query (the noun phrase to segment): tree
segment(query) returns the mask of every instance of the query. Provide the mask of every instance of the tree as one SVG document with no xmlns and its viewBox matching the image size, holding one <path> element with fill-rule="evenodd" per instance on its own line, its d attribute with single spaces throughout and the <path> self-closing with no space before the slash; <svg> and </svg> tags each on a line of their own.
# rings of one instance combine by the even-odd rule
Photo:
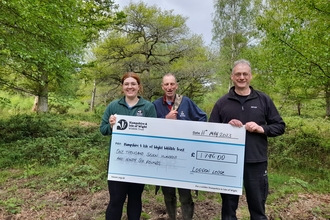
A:
<svg viewBox="0 0 330 220">
<path fill-rule="evenodd" d="M 170 71 L 176 75 L 179 84 L 179 88 L 178 92 L 192 98 L 195 102 L 200 103 L 204 100 L 205 94 L 211 90 L 213 81 L 212 77 L 216 71 L 216 60 L 212 53 L 211 54 L 210 48 L 199 46 L 195 48 L 196 45 L 202 45 L 202 40 L 199 38 L 190 41 L 192 50 L 183 57 L 181 58 L 172 65 Z"/>
<path fill-rule="evenodd" d="M 329 30 L 330 24 L 330 6 L 327 0 L 316 0 L 306 1 L 302 0 L 288 1 L 280 0 L 282 1 L 268 1 L 268 7 L 263 16 L 258 18 L 258 26 L 265 34 L 265 38 L 262 43 L 263 47 L 267 48 L 263 53 L 259 54 L 265 62 L 262 66 L 268 66 L 267 71 L 263 74 L 276 76 L 278 82 L 282 82 L 279 87 L 281 94 L 295 102 L 299 112 L 301 109 L 301 104 L 306 101 L 321 96 L 324 98 L 326 105 L 326 116 L 330 116 L 330 54 L 329 50 L 330 46 L 330 34 Z"/>
<path fill-rule="evenodd" d="M 212 19 L 213 25 L 212 34 L 213 32 L 213 43 L 219 50 L 219 73 L 223 85 L 226 81 L 231 87 L 231 82 L 229 79 L 229 73 L 231 72 L 231 68 L 235 60 L 242 58 L 242 55 L 248 46 L 255 43 L 256 39 L 256 27 L 254 21 L 255 16 L 259 13 L 258 7 L 261 3 L 257 0 L 252 1 L 248 0 L 237 0 L 233 1 L 221 0 L 216 0 L 214 4 L 215 12 Z"/>
<path fill-rule="evenodd" d="M 45 1 L 37 0 L 33 1 L 21 0 L 0 1 L 0 60 L 1 64 L 0 71 L 0 83 L 3 89 L 8 89 L 18 91 L 36 96 L 38 101 L 37 112 L 48 112 L 48 100 L 50 92 L 65 95 L 72 94 L 75 89 L 75 85 L 71 83 L 74 77 L 78 72 L 84 47 L 90 42 L 98 37 L 100 30 L 107 28 L 115 21 L 112 11 L 114 6 L 112 1 L 108 0 L 78 0 L 55 1 L 49 0 Z M 122 16 L 119 12 L 117 16 Z"/>
<path fill-rule="evenodd" d="M 201 84 L 205 80 L 203 76 L 210 72 L 206 70 L 202 72 L 196 71 L 193 79 L 190 74 L 185 74 L 184 69 L 189 61 L 198 61 L 192 57 L 204 57 L 204 61 L 207 61 L 207 54 L 200 36 L 192 35 L 186 25 L 186 19 L 180 15 L 173 14 L 173 11 L 163 11 L 155 6 L 149 6 L 141 2 L 136 4 L 130 3 L 124 10 L 126 16 L 126 21 L 109 32 L 107 37 L 95 48 L 96 62 L 95 68 L 106 71 L 97 75 L 97 81 L 102 83 L 108 87 L 107 91 L 115 86 L 120 85 L 120 76 L 125 72 L 132 71 L 140 74 L 144 85 L 144 97 L 149 100 L 162 95 L 160 84 L 162 76 L 167 72 L 174 71 L 181 82 L 195 80 L 194 85 Z M 197 93 L 189 93 L 192 95 L 202 95 Z M 113 96 L 109 96 L 109 100 L 112 100 Z M 182 83 L 182 85 L 192 86 L 187 84 Z M 178 67 L 180 62 L 181 68 Z M 182 88 L 185 91 L 189 91 Z"/>
</svg>

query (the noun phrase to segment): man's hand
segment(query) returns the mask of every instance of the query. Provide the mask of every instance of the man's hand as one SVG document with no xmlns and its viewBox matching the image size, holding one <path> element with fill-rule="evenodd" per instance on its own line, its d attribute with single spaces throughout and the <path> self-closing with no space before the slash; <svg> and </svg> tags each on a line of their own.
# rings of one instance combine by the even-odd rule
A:
<svg viewBox="0 0 330 220">
<path fill-rule="evenodd" d="M 260 126 L 254 122 L 247 122 L 245 125 L 246 130 L 250 132 L 263 133 L 264 133 L 264 129 Z"/>
<path fill-rule="evenodd" d="M 177 119 L 177 114 L 179 113 L 175 110 L 171 110 L 165 117 L 167 119 Z"/>
<path fill-rule="evenodd" d="M 264 129 L 260 126 L 254 122 L 247 122 L 245 125 L 245 129 L 250 132 L 263 133 L 264 133 Z M 233 120 L 229 121 L 229 124 L 237 127 L 242 127 L 243 125 L 243 123 L 239 120 L 235 119 L 231 119 Z"/>
<path fill-rule="evenodd" d="M 235 119 L 231 119 L 233 120 L 229 121 L 229 124 L 237 127 L 242 127 L 243 125 L 243 123 L 239 120 Z"/>
</svg>

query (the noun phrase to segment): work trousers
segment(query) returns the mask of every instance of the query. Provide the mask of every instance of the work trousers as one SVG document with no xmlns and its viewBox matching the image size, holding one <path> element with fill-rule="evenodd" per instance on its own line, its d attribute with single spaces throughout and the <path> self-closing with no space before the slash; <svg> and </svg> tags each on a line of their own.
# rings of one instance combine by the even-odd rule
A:
<svg viewBox="0 0 330 220">
<path fill-rule="evenodd" d="M 263 162 L 259 163 L 245 163 L 244 166 L 243 182 L 246 194 L 247 202 L 251 220 L 267 220 L 267 217 L 265 213 L 265 205 L 268 194 L 268 187 L 267 162 Z M 237 220 L 236 211 L 238 207 L 239 197 L 238 195 L 224 194 L 221 193 L 222 203 L 222 210 L 221 214 L 222 220 Z"/>
<path fill-rule="evenodd" d="M 142 209 L 142 202 L 141 198 L 144 188 L 144 184 L 130 183 L 124 182 L 112 181 L 108 180 L 108 188 L 110 196 L 110 201 L 107 208 L 106 213 L 106 220 L 121 220 L 123 208 L 124 203 L 126 199 L 126 195 L 128 197 L 127 206 L 127 214 L 128 220 L 140 220 Z"/>
<path fill-rule="evenodd" d="M 192 198 L 191 191 L 190 189 L 184 189 L 178 188 L 179 198 L 180 204 L 181 202 L 182 219 L 185 220 L 191 220 L 193 216 L 194 210 L 194 203 Z M 162 186 L 162 190 L 164 197 L 167 212 L 170 220 L 176 220 L 176 206 L 177 202 L 176 193 L 176 188 Z"/>
</svg>

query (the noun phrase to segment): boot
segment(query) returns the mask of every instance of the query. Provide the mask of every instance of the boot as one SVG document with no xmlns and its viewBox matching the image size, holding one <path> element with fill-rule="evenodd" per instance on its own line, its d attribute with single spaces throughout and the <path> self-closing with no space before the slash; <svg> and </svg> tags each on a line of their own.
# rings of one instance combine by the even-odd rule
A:
<svg viewBox="0 0 330 220">
<path fill-rule="evenodd" d="M 194 212 L 194 204 L 193 202 L 191 203 L 181 204 L 182 218 L 182 220 L 192 220 Z"/>
<path fill-rule="evenodd" d="M 177 204 L 176 197 L 172 197 L 172 195 L 170 198 L 166 198 L 165 196 L 165 200 L 166 210 L 168 214 L 169 218 L 169 220 L 176 220 L 176 208 Z"/>
</svg>

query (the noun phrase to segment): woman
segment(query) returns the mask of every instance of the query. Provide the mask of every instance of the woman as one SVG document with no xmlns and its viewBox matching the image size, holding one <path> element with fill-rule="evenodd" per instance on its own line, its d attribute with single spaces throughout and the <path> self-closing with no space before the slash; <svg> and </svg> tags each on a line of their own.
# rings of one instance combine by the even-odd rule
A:
<svg viewBox="0 0 330 220">
<path fill-rule="evenodd" d="M 154 105 L 140 96 L 137 95 L 142 92 L 142 87 L 140 79 L 136 73 L 130 72 L 124 74 L 121 81 L 124 95 L 122 98 L 112 101 L 107 107 L 103 115 L 100 130 L 103 135 L 112 135 L 112 128 L 116 122 L 116 114 L 123 115 L 151 117 L 157 117 L 156 111 Z M 144 187 L 144 184 L 131 183 L 108 180 L 108 188 L 110 196 L 110 200 L 106 212 L 106 220 L 120 220 L 122 215 L 123 206 L 127 196 L 128 196 L 127 209 L 127 215 L 129 220 L 139 220 L 141 215 L 142 207 L 142 202 L 141 198 Z"/>
</svg>

